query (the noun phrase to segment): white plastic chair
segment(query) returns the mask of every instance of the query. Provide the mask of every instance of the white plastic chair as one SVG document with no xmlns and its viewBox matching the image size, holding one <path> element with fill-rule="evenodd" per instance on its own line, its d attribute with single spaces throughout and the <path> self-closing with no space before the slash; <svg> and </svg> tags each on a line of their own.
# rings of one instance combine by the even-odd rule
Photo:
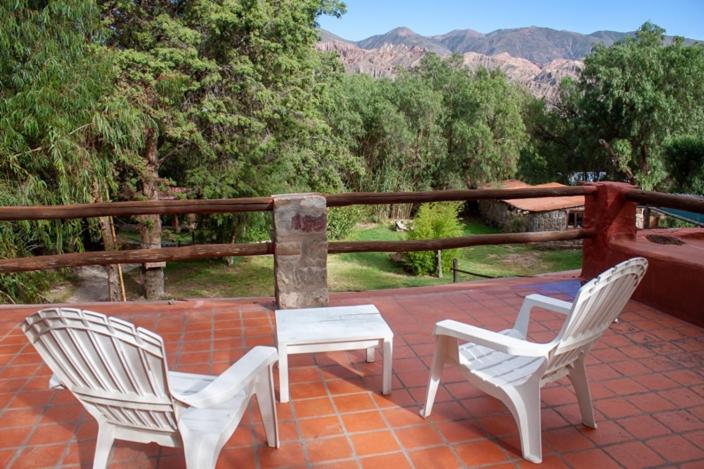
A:
<svg viewBox="0 0 704 469">
<path fill-rule="evenodd" d="M 272 375 L 272 366 L 277 360 L 276 348 L 256 346 L 218 377 L 205 375 L 168 371 L 162 337 L 125 321 L 94 312 L 68 308 L 45 309 L 27 317 L 20 327 L 40 355 L 54 373 L 50 385 L 67 387 L 97 421 L 99 428 L 93 468 L 105 468 L 115 439 L 144 443 L 155 442 L 162 446 L 183 447 L 188 469 L 214 468 L 221 449 L 234 432 L 242 417 L 252 395 L 256 393 L 269 447 L 278 447 L 279 441 Z"/>
<path fill-rule="evenodd" d="M 580 288 L 573 303 L 535 294 L 525 298 L 513 328 L 498 333 L 451 320 L 437 322 L 434 331 L 436 342 L 425 406 L 420 413 L 425 417 L 430 416 L 444 364 L 456 365 L 476 387 L 502 401 L 510 410 L 519 428 L 523 458 L 538 464 L 542 461 L 540 406 L 540 387 L 567 375 L 575 389 L 584 425 L 596 428 L 585 364 L 585 357 L 590 348 L 622 311 L 647 270 L 647 259 L 633 258 L 606 271 Z M 526 340 L 531 311 L 534 306 L 566 315 L 566 320 L 556 338 L 548 343 L 536 343 Z M 470 342 L 459 345 L 457 340 Z"/>
</svg>

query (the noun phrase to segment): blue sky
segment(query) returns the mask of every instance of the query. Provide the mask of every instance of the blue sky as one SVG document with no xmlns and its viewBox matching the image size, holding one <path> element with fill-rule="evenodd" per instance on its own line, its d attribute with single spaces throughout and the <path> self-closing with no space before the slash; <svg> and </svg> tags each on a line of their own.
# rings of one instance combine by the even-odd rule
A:
<svg viewBox="0 0 704 469">
<path fill-rule="evenodd" d="M 704 40 L 704 0 L 561 0 L 370 0 L 347 0 L 347 13 L 339 19 L 331 17 L 320 17 L 319 22 L 322 27 L 346 39 L 359 40 L 375 34 L 382 34 L 398 26 L 405 26 L 422 35 L 442 34 L 454 29 L 472 29 L 485 33 L 498 29 L 528 26 L 540 26 L 586 33 L 602 30 L 633 31 L 646 21 L 651 21 L 666 29 L 668 34 Z"/>
</svg>

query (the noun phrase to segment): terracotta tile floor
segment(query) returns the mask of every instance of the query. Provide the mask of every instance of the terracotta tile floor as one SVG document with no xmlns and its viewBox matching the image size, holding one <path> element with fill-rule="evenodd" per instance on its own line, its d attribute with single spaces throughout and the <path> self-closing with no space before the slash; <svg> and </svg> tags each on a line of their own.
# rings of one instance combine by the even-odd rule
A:
<svg viewBox="0 0 704 469">
<path fill-rule="evenodd" d="M 563 275 L 526 279 L 500 280 L 443 287 L 333 295 L 332 304 L 375 303 L 395 332 L 393 393 L 388 397 L 381 396 L 381 360 L 367 365 L 362 352 L 298 355 L 291 358 L 292 402 L 279 406 L 281 449 L 268 449 L 257 413 L 252 407 L 221 454 L 218 467 L 444 468 L 484 466 L 522 467 L 531 465 L 520 458 L 517 430 L 507 409 L 464 382 L 455 371 L 446 371 L 432 417 L 426 421 L 418 416 L 432 352 L 432 326 L 438 319 L 451 318 L 498 330 L 511 324 L 524 295 L 535 291 L 568 299 L 578 289 L 578 282 Z M 592 350 L 589 369 L 599 428 L 593 431 L 581 425 L 574 393 L 565 380 L 543 388 L 543 467 L 704 467 L 704 330 L 632 301 L 622 316 Z M 16 326 L 33 308 L 2 308 L 0 319 L 0 467 L 91 467 L 97 427 L 68 392 L 46 390 L 49 372 Z M 93 305 L 89 308 L 124 318 L 161 334 L 166 342 L 170 367 L 175 370 L 219 373 L 255 344 L 272 344 L 274 323 L 271 300 L 219 300 L 150 304 L 142 303 Z M 112 451 L 111 466 L 135 469 L 143 467 L 177 468 L 184 465 L 181 450 L 119 442 Z M 531 339 L 542 341 L 552 338 L 562 322 L 550 313 L 537 313 L 531 328 Z"/>
</svg>

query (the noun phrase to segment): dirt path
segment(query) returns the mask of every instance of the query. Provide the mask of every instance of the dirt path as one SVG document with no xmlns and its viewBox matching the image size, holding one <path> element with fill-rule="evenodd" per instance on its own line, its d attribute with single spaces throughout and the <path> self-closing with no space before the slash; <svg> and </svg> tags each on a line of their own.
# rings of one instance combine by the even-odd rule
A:
<svg viewBox="0 0 704 469">
<path fill-rule="evenodd" d="M 75 291 L 72 294 L 66 301 L 68 303 L 81 303 L 101 301 L 106 301 L 108 297 L 107 280 L 107 275 L 104 268 L 100 266 L 84 266 L 76 268 L 75 272 L 77 279 Z"/>
<path fill-rule="evenodd" d="M 105 269 L 101 266 L 83 266 L 75 269 L 75 273 L 77 277 L 72 294 L 64 301 L 67 303 L 80 303 L 108 301 L 107 275 Z M 123 265 L 123 272 L 127 272 L 139 266 L 138 265 Z"/>
</svg>

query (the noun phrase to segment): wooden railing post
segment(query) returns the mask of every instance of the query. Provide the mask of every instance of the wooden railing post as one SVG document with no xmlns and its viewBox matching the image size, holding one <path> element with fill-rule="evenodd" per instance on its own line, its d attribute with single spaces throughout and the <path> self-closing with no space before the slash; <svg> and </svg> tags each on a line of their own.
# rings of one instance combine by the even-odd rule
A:
<svg viewBox="0 0 704 469">
<path fill-rule="evenodd" d="M 328 245 L 326 233 L 327 221 L 327 210 L 325 198 L 318 194 L 287 194 L 273 196 L 274 205 L 273 224 L 275 294 L 278 308 L 294 308 L 328 306 L 327 276 L 327 261 Z"/>
</svg>

